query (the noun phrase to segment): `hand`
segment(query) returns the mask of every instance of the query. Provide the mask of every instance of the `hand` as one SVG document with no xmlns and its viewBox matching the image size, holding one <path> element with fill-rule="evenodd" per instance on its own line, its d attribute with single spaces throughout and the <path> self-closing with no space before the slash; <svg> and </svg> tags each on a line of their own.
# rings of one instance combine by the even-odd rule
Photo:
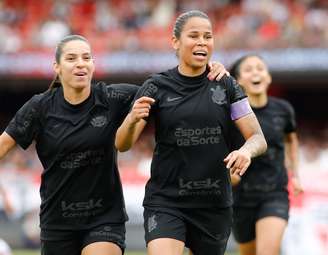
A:
<svg viewBox="0 0 328 255">
<path fill-rule="evenodd" d="M 304 192 L 303 188 L 302 187 L 301 183 L 298 177 L 292 177 L 291 179 L 292 189 L 293 187 L 293 192 L 294 196 L 297 196 Z"/>
<path fill-rule="evenodd" d="M 219 62 L 210 62 L 209 64 L 208 62 L 208 66 L 210 70 L 210 71 L 207 76 L 210 81 L 211 79 L 211 81 L 215 79 L 218 81 L 225 75 L 230 76 L 230 73 L 225 69 L 224 65 Z"/>
<path fill-rule="evenodd" d="M 230 175 L 231 180 L 231 184 L 233 187 L 238 185 L 241 180 L 241 176 L 240 175 L 235 173 L 236 174 Z"/>
<path fill-rule="evenodd" d="M 140 120 L 149 116 L 149 111 L 150 113 L 151 105 L 156 101 L 152 98 L 148 97 L 146 97 L 145 96 L 140 98 L 135 101 L 131 111 L 129 114 L 130 122 L 132 124 L 134 124 L 140 121 Z"/>
<path fill-rule="evenodd" d="M 232 152 L 228 154 L 228 155 L 224 160 L 224 161 L 226 164 L 226 168 L 230 170 L 230 175 L 239 174 L 237 175 L 242 176 L 245 172 L 249 166 L 251 162 L 251 156 L 249 152 L 246 150 L 241 149 L 233 151 Z"/>
</svg>

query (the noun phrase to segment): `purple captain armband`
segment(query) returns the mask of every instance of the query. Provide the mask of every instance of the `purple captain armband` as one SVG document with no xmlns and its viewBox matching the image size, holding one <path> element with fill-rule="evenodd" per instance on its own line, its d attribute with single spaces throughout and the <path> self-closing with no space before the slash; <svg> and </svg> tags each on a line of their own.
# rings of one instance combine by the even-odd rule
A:
<svg viewBox="0 0 328 255">
<path fill-rule="evenodd" d="M 243 99 L 238 101 L 230 105 L 232 106 L 230 107 L 231 113 L 231 118 L 232 120 L 236 120 L 244 116 L 253 112 L 251 107 L 250 106 L 248 99 L 249 98 L 245 98 Z"/>
</svg>

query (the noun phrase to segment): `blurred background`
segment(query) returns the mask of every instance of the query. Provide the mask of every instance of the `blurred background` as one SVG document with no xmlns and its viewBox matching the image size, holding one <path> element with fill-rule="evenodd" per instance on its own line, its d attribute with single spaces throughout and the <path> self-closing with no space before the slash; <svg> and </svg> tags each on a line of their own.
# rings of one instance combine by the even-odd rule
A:
<svg viewBox="0 0 328 255">
<path fill-rule="evenodd" d="M 196 9 L 202 10 L 208 14 L 213 24 L 215 43 L 215 52 L 213 59 L 221 62 L 228 68 L 233 61 L 243 54 L 251 52 L 261 55 L 268 64 L 273 76 L 273 82 L 269 93 L 289 100 L 296 110 L 300 143 L 300 172 L 305 190 L 304 196 L 296 199 L 291 196 L 292 204 L 291 217 L 284 241 L 283 254 L 288 255 L 305 254 L 328 255 L 328 115 L 327 111 L 328 91 L 328 0 L 133 0 L 0 0 L 0 131 L 2 132 L 15 113 L 33 94 L 45 91 L 49 85 L 54 75 L 52 68 L 55 46 L 60 39 L 69 34 L 80 34 L 85 36 L 90 42 L 94 51 L 96 66 L 95 80 L 103 80 L 109 83 L 127 82 L 141 85 L 150 73 L 166 70 L 177 64 L 175 54 L 170 43 L 173 22 L 180 12 Z M 42 169 L 32 145 L 26 152 L 19 148 L 12 151 L 0 164 L 0 238 L 6 241 L 13 249 L 22 248 L 39 248 L 38 212 L 40 200 L 38 192 Z M 150 127 L 131 151 L 119 155 L 119 163 L 127 207 L 130 218 L 127 231 L 127 249 L 136 250 L 144 248 L 142 221 L 142 200 L 144 192 L 144 186 L 148 178 L 153 145 L 152 132 Z M 227 250 L 232 251 L 236 248 L 232 239 Z"/>
</svg>

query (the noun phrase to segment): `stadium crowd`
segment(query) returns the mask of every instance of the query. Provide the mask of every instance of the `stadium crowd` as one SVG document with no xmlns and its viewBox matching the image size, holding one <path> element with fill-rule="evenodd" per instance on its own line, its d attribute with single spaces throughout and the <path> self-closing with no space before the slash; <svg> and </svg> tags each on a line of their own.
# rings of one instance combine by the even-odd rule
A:
<svg viewBox="0 0 328 255">
<path fill-rule="evenodd" d="M 238 49 L 264 49 L 294 47 L 300 48 L 323 47 L 328 47 L 328 27 L 324 25 L 328 23 L 328 2 L 324 0 L 268 0 L 264 1 L 250 0 L 209 0 L 205 1 L 191 0 L 108 0 L 60 0 L 56 1 L 48 0 L 41 1 L 35 0 L 0 0 L 0 53 L 12 53 L 37 50 L 52 51 L 58 40 L 68 34 L 75 33 L 85 35 L 97 51 L 104 51 L 108 52 L 124 50 L 136 51 L 143 50 L 149 51 L 168 50 L 172 23 L 177 14 L 186 10 L 195 9 L 200 9 L 206 12 L 214 22 L 216 48 L 221 50 Z"/>
</svg>

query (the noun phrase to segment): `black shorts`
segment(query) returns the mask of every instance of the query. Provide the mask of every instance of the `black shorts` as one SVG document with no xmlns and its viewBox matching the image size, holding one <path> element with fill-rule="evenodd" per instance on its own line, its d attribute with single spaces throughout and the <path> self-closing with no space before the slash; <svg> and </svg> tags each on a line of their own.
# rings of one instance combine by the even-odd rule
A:
<svg viewBox="0 0 328 255">
<path fill-rule="evenodd" d="M 182 241 L 193 253 L 195 255 L 200 255 L 204 254 L 209 255 L 223 255 L 226 249 L 227 242 L 231 231 L 232 221 L 232 208 L 204 208 L 200 209 L 178 208 L 145 207 L 144 216 L 145 240 L 147 244 L 151 241 L 158 238 L 170 238 Z"/>
<path fill-rule="evenodd" d="M 126 246 L 125 243 L 125 223 L 121 224 L 106 224 L 102 225 L 86 230 L 73 231 L 61 230 L 41 230 L 41 255 L 80 255 L 83 248 L 92 243 L 97 242 L 109 242 L 114 243 L 120 247 L 123 255 Z"/>
<path fill-rule="evenodd" d="M 275 216 L 284 219 L 288 222 L 289 214 L 289 201 L 287 192 L 277 192 L 260 198 L 256 204 L 254 202 L 254 206 L 233 206 L 233 234 L 237 242 L 242 243 L 248 242 L 254 240 L 256 236 L 255 229 L 255 225 L 257 221 L 263 218 L 271 216 Z"/>
</svg>

